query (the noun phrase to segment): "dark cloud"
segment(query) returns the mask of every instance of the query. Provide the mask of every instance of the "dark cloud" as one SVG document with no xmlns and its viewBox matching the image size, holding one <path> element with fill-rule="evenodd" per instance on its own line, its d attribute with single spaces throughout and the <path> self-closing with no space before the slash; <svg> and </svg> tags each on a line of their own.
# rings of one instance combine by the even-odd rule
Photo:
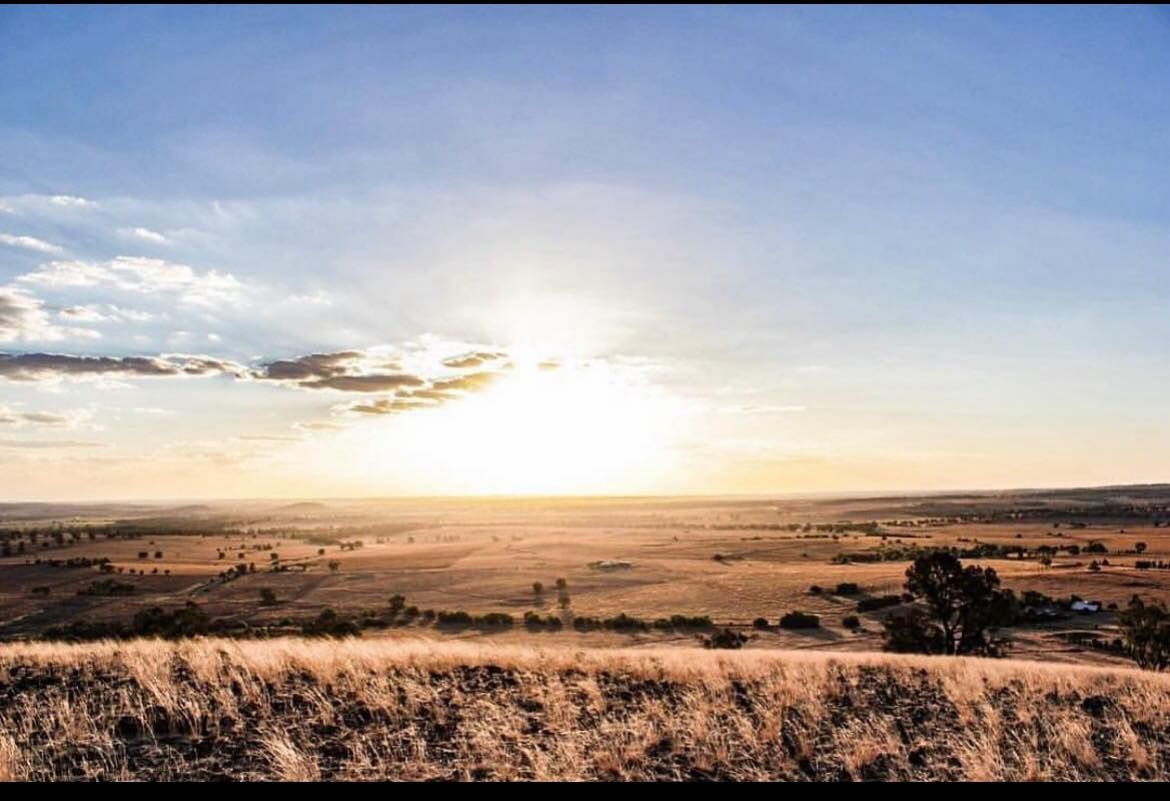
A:
<svg viewBox="0 0 1170 801">
<path fill-rule="evenodd" d="M 242 366 L 231 362 L 204 356 L 191 356 L 176 354 L 158 357 L 135 357 L 82 356 L 48 353 L 0 353 L 0 377 L 14 381 L 35 381 L 61 377 L 112 376 L 139 377 L 200 376 L 220 373 L 241 376 L 246 372 Z"/>
<path fill-rule="evenodd" d="M 312 354 L 292 360 L 279 360 L 264 365 L 254 373 L 256 378 L 266 380 L 300 382 L 315 379 L 327 378 L 349 374 L 364 354 L 358 351 L 345 351 L 333 353 Z"/>
<path fill-rule="evenodd" d="M 459 369 L 463 369 L 481 366 L 486 363 L 500 360 L 507 357 L 506 353 L 499 352 L 477 351 L 445 359 L 442 363 L 445 367 Z"/>
<path fill-rule="evenodd" d="M 253 371 L 252 376 L 258 380 L 270 380 L 310 389 L 330 389 L 345 392 L 384 392 L 406 387 L 424 386 L 426 382 L 420 377 L 397 371 L 401 368 L 396 362 L 383 360 L 375 365 L 369 365 L 369 355 L 360 351 L 346 351 L 333 353 L 313 354 L 288 360 L 279 360 L 262 365 L 258 370 Z"/>
<path fill-rule="evenodd" d="M 420 377 L 408 374 L 394 373 L 395 374 L 344 375 L 308 381 L 298 382 L 298 386 L 313 389 L 331 389 L 344 392 L 384 392 L 404 387 L 424 386 L 426 382 Z"/>
</svg>

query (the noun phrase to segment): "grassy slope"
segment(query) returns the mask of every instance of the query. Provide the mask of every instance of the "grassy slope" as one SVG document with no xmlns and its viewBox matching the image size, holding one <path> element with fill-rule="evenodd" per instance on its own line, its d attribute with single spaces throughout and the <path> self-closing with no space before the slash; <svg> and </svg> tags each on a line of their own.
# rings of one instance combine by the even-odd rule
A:
<svg viewBox="0 0 1170 801">
<path fill-rule="evenodd" d="M 0 778 L 298 779 L 811 779 L 1058 779 L 1170 777 L 1170 676 L 1006 661 L 775 652 L 545 650 L 375 641 L 204 642 L 6 646 L 0 650 Z"/>
</svg>

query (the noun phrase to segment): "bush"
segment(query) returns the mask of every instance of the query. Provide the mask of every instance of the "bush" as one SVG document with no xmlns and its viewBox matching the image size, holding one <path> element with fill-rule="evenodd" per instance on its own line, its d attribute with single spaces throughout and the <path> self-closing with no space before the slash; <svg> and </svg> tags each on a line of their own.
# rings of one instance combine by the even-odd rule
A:
<svg viewBox="0 0 1170 801">
<path fill-rule="evenodd" d="M 858 584 L 851 582 L 838 583 L 835 590 L 835 594 L 843 596 L 855 595 L 860 593 L 860 588 Z"/>
<path fill-rule="evenodd" d="M 1101 541 L 1092 541 L 1083 549 L 1086 553 L 1097 554 L 1105 554 L 1109 552 L 1107 548 Z"/>
<path fill-rule="evenodd" d="M 542 594 L 544 588 L 542 582 L 538 581 L 532 583 L 533 593 L 538 596 Z"/>
<path fill-rule="evenodd" d="M 867 598 L 860 600 L 857 604 L 857 611 L 863 613 L 899 605 L 903 602 L 903 598 L 898 595 L 887 595 L 871 598 Z"/>
<path fill-rule="evenodd" d="M 748 635 L 725 628 L 701 639 L 703 647 L 710 649 L 740 649 L 749 639 Z"/>
<path fill-rule="evenodd" d="M 861 626 L 861 621 L 857 615 L 847 615 L 842 620 L 842 625 L 846 628 L 852 630 L 858 630 Z"/>
<path fill-rule="evenodd" d="M 276 594 L 271 588 L 261 588 L 259 592 L 261 599 L 260 603 L 264 606 L 269 606 L 276 605 L 278 601 Z"/>
<path fill-rule="evenodd" d="M 302 633 L 306 636 L 341 637 L 354 636 L 360 633 L 360 626 L 349 617 L 340 615 L 334 610 L 327 608 L 322 611 L 315 620 L 302 624 Z"/>
<path fill-rule="evenodd" d="M 628 631 L 645 630 L 650 627 L 640 619 L 626 615 L 624 612 L 618 615 L 604 620 L 602 625 L 607 629 L 621 631 Z"/>
<path fill-rule="evenodd" d="M 440 610 L 436 616 L 436 622 L 438 626 L 459 627 L 464 627 L 471 626 L 474 621 L 473 616 L 464 611 L 454 611 Z"/>
<path fill-rule="evenodd" d="M 78 595 L 97 596 L 127 596 L 132 594 L 136 591 L 134 585 L 117 581 L 112 579 L 106 579 L 93 582 L 86 587 L 78 591 Z"/>
<path fill-rule="evenodd" d="M 779 621 L 779 627 L 786 629 L 803 629 L 820 628 L 820 623 L 819 616 L 812 614 L 796 611 L 792 611 L 781 617 Z"/>
<path fill-rule="evenodd" d="M 767 619 L 763 617 L 757 617 L 753 622 L 753 628 L 760 630 L 767 630 L 770 626 L 770 625 Z"/>
<path fill-rule="evenodd" d="M 809 587 L 808 593 L 811 595 L 821 595 L 823 592 L 823 588 L 818 585 L 813 585 Z"/>
</svg>

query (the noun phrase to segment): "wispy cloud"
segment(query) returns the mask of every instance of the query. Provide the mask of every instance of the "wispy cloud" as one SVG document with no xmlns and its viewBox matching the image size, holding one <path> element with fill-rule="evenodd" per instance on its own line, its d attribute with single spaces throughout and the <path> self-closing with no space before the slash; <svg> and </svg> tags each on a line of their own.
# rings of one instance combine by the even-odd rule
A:
<svg viewBox="0 0 1170 801">
<path fill-rule="evenodd" d="M 25 449 L 62 449 L 85 448 L 100 448 L 109 447 L 107 443 L 92 441 L 66 440 L 34 440 L 12 439 L 0 439 L 0 448 Z"/>
<path fill-rule="evenodd" d="M 60 254 L 64 252 L 63 248 L 57 245 L 29 236 L 0 233 L 0 244 L 15 247 L 46 254 Z"/>
<path fill-rule="evenodd" d="M 54 342 L 72 338 L 81 339 L 95 339 L 100 337 L 100 333 L 91 329 L 69 326 L 60 326 L 53 323 L 50 314 L 40 299 L 22 290 L 11 287 L 0 287 L 0 342 L 26 341 L 31 342 Z"/>
<path fill-rule="evenodd" d="M 208 306 L 224 303 L 237 304 L 244 298 L 245 285 L 232 274 L 211 270 L 201 272 L 190 266 L 153 258 L 120 256 L 112 260 L 101 262 L 72 260 L 50 262 L 29 273 L 17 277 L 17 281 L 49 287 L 86 287 L 107 286 L 126 291 L 146 294 L 173 293 L 180 295 L 180 302 Z"/>
<path fill-rule="evenodd" d="M 68 208 L 96 208 L 98 204 L 83 197 L 70 195 L 53 195 L 48 198 L 48 202 L 56 206 Z"/>
<path fill-rule="evenodd" d="M 720 408 L 719 411 L 724 414 L 753 415 L 799 413 L 807 411 L 807 407 L 802 405 L 781 405 L 759 404 L 745 404 L 741 405 L 731 405 Z"/>
<path fill-rule="evenodd" d="M 118 229 L 118 234 L 123 237 L 151 243 L 159 245 L 167 245 L 171 244 L 170 240 L 162 234 L 156 231 L 143 227 L 126 227 Z"/>
</svg>

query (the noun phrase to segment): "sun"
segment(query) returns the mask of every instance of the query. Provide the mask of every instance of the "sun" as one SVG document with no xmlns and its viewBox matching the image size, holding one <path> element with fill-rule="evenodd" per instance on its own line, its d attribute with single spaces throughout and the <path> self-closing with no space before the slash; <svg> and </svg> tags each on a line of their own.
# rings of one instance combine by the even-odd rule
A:
<svg viewBox="0 0 1170 801">
<path fill-rule="evenodd" d="M 435 408 L 361 421 L 335 443 L 332 462 L 367 491 L 393 491 L 399 493 L 472 495 L 601 494 L 651 488 L 669 464 L 670 443 L 684 409 L 637 370 L 597 359 L 555 365 L 519 354 L 488 389 Z"/>
</svg>

